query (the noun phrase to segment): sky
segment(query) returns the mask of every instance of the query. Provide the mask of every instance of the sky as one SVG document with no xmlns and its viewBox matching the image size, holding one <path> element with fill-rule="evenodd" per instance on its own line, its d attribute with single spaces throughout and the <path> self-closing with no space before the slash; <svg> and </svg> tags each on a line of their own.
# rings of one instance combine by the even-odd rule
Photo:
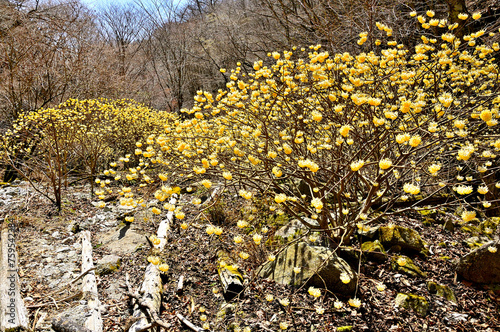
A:
<svg viewBox="0 0 500 332">
<path fill-rule="evenodd" d="M 93 8 L 97 7 L 100 5 L 111 3 L 118 4 L 123 4 L 132 3 L 135 1 L 133 0 L 81 0 L 79 1 Z"/>
</svg>

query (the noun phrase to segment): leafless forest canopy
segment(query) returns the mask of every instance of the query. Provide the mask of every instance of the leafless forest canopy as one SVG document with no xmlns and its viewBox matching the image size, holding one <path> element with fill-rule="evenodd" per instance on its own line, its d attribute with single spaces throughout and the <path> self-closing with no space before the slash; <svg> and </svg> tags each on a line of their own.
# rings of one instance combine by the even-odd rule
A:
<svg viewBox="0 0 500 332">
<path fill-rule="evenodd" d="M 240 61 L 242 70 L 250 70 L 255 60 L 269 61 L 267 52 L 289 50 L 319 44 L 331 52 L 368 51 L 376 49 L 374 42 L 378 32 L 374 24 L 379 20 L 393 27 L 395 38 L 408 45 L 414 44 L 419 27 L 409 15 L 411 11 L 434 10 L 438 16 L 459 22 L 456 16 L 459 12 L 471 12 L 479 9 L 485 14 L 479 25 L 494 25 L 500 11 L 494 1 L 432 0 L 302 0 L 188 0 L 179 5 L 171 0 L 137 0 L 127 5 L 108 4 L 92 10 L 77 0 L 0 0 L 0 96 L 1 128 L 5 129 L 21 110 L 27 111 L 58 104 L 69 98 L 131 98 L 155 108 L 172 112 L 190 106 L 193 94 L 198 90 L 215 91 L 224 87 L 231 73 L 221 73 L 220 68 L 235 68 Z M 368 42 L 361 46 L 356 45 L 358 34 L 364 31 L 370 32 Z"/>
</svg>

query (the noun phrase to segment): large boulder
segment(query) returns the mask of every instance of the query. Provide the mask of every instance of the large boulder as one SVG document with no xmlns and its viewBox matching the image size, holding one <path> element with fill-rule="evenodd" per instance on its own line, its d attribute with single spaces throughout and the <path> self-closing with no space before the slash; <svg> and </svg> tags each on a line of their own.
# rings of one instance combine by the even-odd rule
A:
<svg viewBox="0 0 500 332">
<path fill-rule="evenodd" d="M 336 253 L 325 247 L 310 245 L 304 242 L 298 242 L 288 247 L 278 255 L 274 261 L 266 263 L 258 274 L 262 277 L 271 279 L 278 283 L 297 286 L 314 286 L 320 288 L 326 288 L 335 293 L 347 295 L 352 295 L 355 291 L 357 280 L 357 276 L 354 270 L 342 259 L 337 256 Z M 346 284 L 340 279 L 341 273 L 350 279 Z M 296 267 L 301 269 L 299 273 L 293 272 Z"/>
<path fill-rule="evenodd" d="M 465 279 L 476 283 L 489 284 L 500 284 L 500 241 L 498 238 L 497 240 L 489 242 L 474 250 L 460 259 L 457 268 L 457 273 Z"/>
<path fill-rule="evenodd" d="M 385 248 L 391 248 L 395 247 L 399 248 L 403 251 L 410 253 L 418 253 L 426 255 L 428 254 L 428 250 L 426 247 L 426 242 L 422 240 L 420 234 L 416 231 L 412 229 L 400 226 L 391 225 L 389 226 L 384 226 L 380 227 L 379 232 L 379 239 L 382 244 Z"/>
</svg>

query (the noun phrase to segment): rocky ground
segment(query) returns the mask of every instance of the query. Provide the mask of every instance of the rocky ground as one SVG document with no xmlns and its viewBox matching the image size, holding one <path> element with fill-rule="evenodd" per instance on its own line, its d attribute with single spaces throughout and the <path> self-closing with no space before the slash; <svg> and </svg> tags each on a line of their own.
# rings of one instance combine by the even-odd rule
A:
<svg viewBox="0 0 500 332">
<path fill-rule="evenodd" d="M 166 250 L 157 256 L 171 267 L 162 277 L 164 283 L 160 319 L 171 324 L 171 331 L 190 331 L 174 315 L 180 313 L 198 327 L 208 323 L 212 331 L 277 331 L 286 328 L 292 331 L 500 331 L 500 287 L 469 282 L 455 273 L 459 259 L 471 251 L 470 245 L 477 247 L 489 241 L 496 225 L 473 224 L 462 225 L 450 215 L 444 222 L 432 214 L 410 213 L 406 216 L 384 221 L 381 228 L 366 232 L 352 243 L 352 248 L 338 252 L 351 266 L 358 276 L 354 294 L 342 296 L 323 290 L 317 299 L 308 293 L 308 287 L 294 287 L 280 284 L 258 276 L 259 265 L 271 253 L 278 255 L 278 243 L 290 240 L 312 245 L 310 237 L 299 238 L 305 231 L 298 229 L 280 229 L 291 222 L 285 218 L 264 212 L 259 205 L 251 206 L 233 196 L 224 196 L 223 201 L 202 214 L 197 210 L 186 210 L 186 217 L 182 221 L 176 220 L 170 232 Z M 78 233 L 88 229 L 92 235 L 94 262 L 98 269 L 98 293 L 102 303 L 104 331 L 123 331 L 130 324 L 131 308 L 129 299 L 120 287 L 128 274 L 134 291 L 140 288 L 152 249 L 147 238 L 155 233 L 159 219 L 141 223 L 139 215 L 133 223 L 124 222 L 124 217 L 129 211 L 122 210 L 110 203 L 104 210 L 95 208 L 88 196 L 88 188 L 72 187 L 67 194 L 60 214 L 23 182 L 0 188 L 0 221 L 7 217 L 17 225 L 16 239 L 19 257 L 22 294 L 35 331 L 51 331 L 50 324 L 52 318 L 64 312 L 74 311 L 86 301 L 81 298 L 81 241 Z M 384 233 L 392 223 L 391 230 L 403 227 L 416 231 L 426 244 L 414 249 L 400 243 L 387 248 L 385 254 L 363 254 L 359 265 L 359 240 L 373 244 L 375 239 L 387 245 Z M 225 301 L 218 273 L 221 259 L 232 265 L 237 264 L 244 280 L 245 294 L 229 302 Z M 259 246 L 251 241 L 254 229 L 261 231 L 264 221 L 268 228 Z M 224 230 L 221 235 L 207 235 L 206 228 L 209 223 Z M 182 292 L 176 291 L 181 276 L 185 279 Z M 249 224 L 241 229 L 236 226 L 238 220 L 246 220 Z M 355 297 L 360 300 L 360 305 L 351 306 L 347 302 Z M 242 244 L 235 244 L 233 238 L 239 234 L 244 240 Z M 250 255 L 245 261 L 238 256 L 243 251 Z M 182 201 L 191 201 L 190 195 L 183 195 Z M 185 231 L 181 226 L 183 221 L 189 226 Z"/>
</svg>

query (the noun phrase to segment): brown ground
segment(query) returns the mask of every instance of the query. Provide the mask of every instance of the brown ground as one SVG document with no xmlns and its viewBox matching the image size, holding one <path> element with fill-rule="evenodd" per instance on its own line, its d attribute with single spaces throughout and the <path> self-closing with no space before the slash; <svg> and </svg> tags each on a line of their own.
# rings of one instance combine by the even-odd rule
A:
<svg viewBox="0 0 500 332">
<path fill-rule="evenodd" d="M 171 267 L 164 277 L 163 305 L 160 318 L 172 325 L 171 331 L 189 330 L 176 319 L 175 314 L 180 313 L 197 326 L 202 325 L 200 308 L 204 308 L 212 331 L 225 331 L 238 325 L 243 331 L 246 326 L 253 331 L 278 331 L 280 322 L 287 322 L 289 331 L 337 331 L 337 327 L 352 326 L 352 331 L 500 331 L 500 293 L 498 289 L 475 285 L 456 279 L 455 266 L 458 258 L 471 250 L 462 241 L 471 235 L 456 229 L 453 233 L 443 230 L 440 225 L 423 226 L 418 214 L 405 216 L 393 221 L 398 225 L 415 228 L 429 244 L 434 253 L 428 257 L 411 256 L 415 263 L 429 276 L 425 279 L 402 276 L 391 270 L 389 260 L 383 263 L 369 262 L 361 265 L 357 296 L 362 302 L 361 308 L 348 307 L 346 298 L 337 298 L 345 303 L 343 309 L 334 309 L 333 302 L 337 299 L 335 295 L 323 292 L 321 298 L 315 299 L 307 293 L 307 288 L 300 289 L 279 285 L 254 276 L 260 261 L 267 255 L 262 248 L 254 245 L 248 235 L 243 249 L 251 255 L 245 262 L 236 256 L 242 247 L 234 244 L 233 235 L 245 233 L 236 227 L 236 221 L 254 215 L 251 225 L 260 228 L 261 220 L 269 218 L 268 212 L 255 211 L 251 213 L 248 206 L 243 209 L 245 203 L 233 196 L 224 198 L 223 208 L 225 220 L 214 226 L 222 226 L 224 231 L 221 236 L 207 235 L 205 231 L 206 219 L 194 211 L 187 211 L 185 221 L 191 225 L 187 230 L 181 230 L 179 220 L 175 221 L 162 259 Z M 33 195 L 14 210 L 9 211 L 10 216 L 14 216 L 19 229 L 17 237 L 20 256 L 21 280 L 24 286 L 22 297 L 30 296 L 34 298 L 29 311 L 31 323 L 35 318 L 39 320 L 42 312 L 47 312 L 46 320 L 50 320 L 50 316 L 78 303 L 78 298 L 55 303 L 53 302 L 77 292 L 75 288 L 49 298 L 47 284 L 22 266 L 38 258 L 30 256 L 30 243 L 42 234 L 57 230 L 68 236 L 68 220 L 80 220 L 99 212 L 85 199 L 71 200 L 59 215 L 45 200 Z M 123 257 L 123 264 L 118 272 L 97 279 L 101 301 L 108 307 L 103 316 L 105 331 L 121 331 L 131 313 L 128 299 L 124 296 L 121 300 L 110 300 L 101 295 L 111 284 L 122 284 L 128 272 L 133 287 L 139 289 L 150 249 L 143 249 Z M 217 320 L 217 312 L 225 305 L 217 272 L 218 254 L 222 249 L 238 263 L 245 276 L 246 289 L 243 296 L 231 302 L 233 308 L 224 316 Z M 430 307 L 428 315 L 423 317 L 411 311 L 395 307 L 394 300 L 398 292 L 419 294 L 429 301 Z M 426 285 L 427 279 L 451 287 L 459 303 L 455 304 L 428 292 Z M 99 227 L 91 227 L 94 246 L 94 260 L 108 253 L 99 244 Z M 155 233 L 155 224 L 151 223 L 142 223 L 144 234 L 149 235 Z M 182 274 L 185 278 L 183 294 L 176 294 L 177 281 Z M 270 229 L 262 244 L 271 237 L 278 225 L 269 225 Z M 383 282 L 387 287 L 385 291 L 377 291 L 375 282 Z M 284 308 L 277 300 L 288 297 L 290 304 Z M 320 304 L 326 311 L 320 315 L 313 309 Z M 266 294 L 272 294 L 275 299 L 271 302 L 265 301 Z M 449 318 L 457 314 L 464 315 L 462 321 Z M 191 200 L 190 196 L 184 195 L 182 199 Z"/>
</svg>

